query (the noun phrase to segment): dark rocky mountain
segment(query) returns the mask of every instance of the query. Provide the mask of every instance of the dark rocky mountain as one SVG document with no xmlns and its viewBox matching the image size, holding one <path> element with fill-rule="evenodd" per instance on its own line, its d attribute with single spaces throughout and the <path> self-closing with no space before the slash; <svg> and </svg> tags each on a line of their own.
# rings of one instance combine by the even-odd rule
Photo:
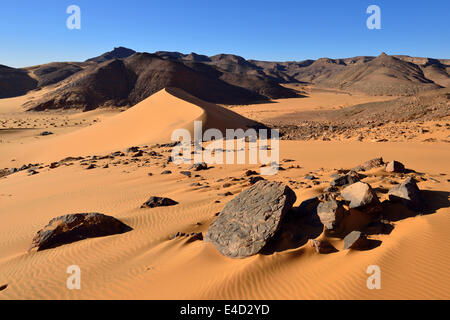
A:
<svg viewBox="0 0 450 320">
<path fill-rule="evenodd" d="M 123 47 L 118 47 L 113 50 L 109 52 L 107 52 L 97 57 L 89 59 L 85 62 L 92 62 L 101 63 L 109 60 L 116 59 L 120 59 L 127 58 L 137 52 L 133 50 Z"/>
<path fill-rule="evenodd" d="M 324 58 L 316 60 L 278 62 L 247 60 L 240 56 L 229 54 L 220 54 L 210 57 L 194 53 L 186 54 L 177 52 L 159 51 L 153 54 L 145 53 L 137 53 L 133 50 L 122 47 L 118 47 L 111 51 L 83 62 L 71 62 L 55 63 L 18 69 L 0 66 L 0 97 L 10 97 L 22 95 L 31 90 L 49 86 L 50 92 L 39 100 L 28 102 L 27 107 L 33 110 L 68 108 L 77 108 L 88 110 L 107 105 L 120 106 L 132 106 L 165 87 L 178 87 L 197 97 L 210 102 L 222 104 L 247 104 L 271 99 L 299 97 L 299 92 L 281 85 L 285 83 L 313 84 L 320 87 L 344 90 L 350 92 L 362 92 L 374 95 L 413 95 L 417 93 L 447 87 L 450 83 L 450 60 L 382 55 L 375 57 L 361 56 L 343 59 Z"/>
<path fill-rule="evenodd" d="M 30 76 L 27 71 L 19 69 L 11 68 L 0 64 L 0 98 L 7 98 L 11 97 L 18 96 L 25 94 L 29 91 L 35 89 L 37 85 L 37 81 Z"/>
</svg>

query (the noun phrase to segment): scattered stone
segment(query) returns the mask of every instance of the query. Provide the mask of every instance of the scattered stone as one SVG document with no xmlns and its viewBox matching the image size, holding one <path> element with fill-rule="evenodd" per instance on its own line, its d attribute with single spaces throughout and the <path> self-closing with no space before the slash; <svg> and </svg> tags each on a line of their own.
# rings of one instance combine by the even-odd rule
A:
<svg viewBox="0 0 450 320">
<path fill-rule="evenodd" d="M 259 181 L 266 180 L 263 177 L 259 176 L 252 176 L 249 178 L 249 182 L 252 186 L 253 185 Z"/>
<path fill-rule="evenodd" d="M 173 206 L 178 204 L 179 203 L 169 198 L 160 197 L 152 196 L 140 207 L 143 208 L 153 208 L 158 207 Z"/>
<path fill-rule="evenodd" d="M 255 171 L 251 170 L 247 170 L 244 175 L 248 177 L 251 176 L 257 175 L 259 174 Z"/>
<path fill-rule="evenodd" d="M 357 250 L 364 249 L 368 248 L 369 241 L 365 235 L 362 232 L 358 231 L 353 231 L 347 235 L 344 239 L 344 250 L 351 249 L 355 249 Z"/>
<path fill-rule="evenodd" d="M 60 163 L 58 162 L 54 162 L 50 164 L 49 168 L 52 169 L 58 168 L 60 165 Z"/>
<path fill-rule="evenodd" d="M 389 190 L 388 194 L 390 201 L 395 202 L 400 202 L 402 203 L 411 209 L 416 211 L 420 211 L 424 209 L 425 205 L 425 201 L 422 194 L 417 185 L 416 181 L 411 177 L 404 181 L 400 184 L 393 187 Z"/>
<path fill-rule="evenodd" d="M 320 220 L 327 230 L 335 230 L 339 227 L 340 223 L 344 217 L 346 211 L 342 203 L 334 199 L 330 199 L 324 202 L 320 202 L 317 208 L 317 215 L 319 216 Z"/>
<path fill-rule="evenodd" d="M 96 168 L 96 165 L 94 164 L 90 164 L 86 169 L 86 170 L 90 170 Z"/>
<path fill-rule="evenodd" d="M 161 175 L 165 175 L 172 174 L 172 171 L 168 170 L 163 170 L 165 171 L 161 172 Z"/>
<path fill-rule="evenodd" d="M 387 172 L 400 173 L 404 173 L 405 171 L 405 166 L 401 163 L 395 160 L 390 162 L 386 165 L 385 171 Z"/>
<path fill-rule="evenodd" d="M 351 171 L 346 174 L 342 176 L 339 176 L 335 178 L 331 181 L 330 185 L 334 187 L 340 187 L 352 184 L 360 181 L 360 177 L 358 173 L 354 171 Z"/>
<path fill-rule="evenodd" d="M 223 255 L 234 258 L 244 258 L 257 254 L 276 233 L 285 214 L 289 211 L 296 200 L 296 195 L 289 187 L 279 182 L 260 181 L 241 193 L 227 204 L 218 217 L 212 222 L 206 235 L 205 240 L 212 243 L 218 250 Z"/>
<path fill-rule="evenodd" d="M 197 171 L 206 170 L 208 169 L 208 165 L 204 162 L 200 163 L 196 163 L 192 165 L 189 169 L 192 170 Z"/>
<path fill-rule="evenodd" d="M 79 213 L 77 214 L 71 214 L 58 217 L 51 220 L 42 230 L 38 231 L 36 235 L 33 239 L 32 244 L 29 250 L 36 248 L 39 251 L 57 247 L 66 244 L 90 238 L 100 237 L 123 233 L 132 230 L 132 228 L 113 217 L 98 213 Z"/>
<path fill-rule="evenodd" d="M 140 149 L 139 147 L 131 147 L 127 149 L 126 152 L 129 153 L 135 153 L 141 150 Z"/>
<path fill-rule="evenodd" d="M 39 172 L 33 169 L 29 169 L 31 170 L 28 170 L 28 175 L 30 176 L 34 175 L 39 174 Z"/>
<path fill-rule="evenodd" d="M 322 254 L 326 254 L 333 253 L 338 251 L 335 247 L 328 242 L 329 241 L 317 240 L 311 239 L 310 242 L 311 247 L 313 247 L 316 251 L 317 253 Z"/>
<path fill-rule="evenodd" d="M 180 171 L 180 174 L 184 175 L 190 178 L 192 175 L 193 174 L 189 171 Z"/>
<path fill-rule="evenodd" d="M 232 184 L 230 183 L 225 183 L 225 185 L 224 183 L 222 187 L 224 188 L 228 188 L 232 186 Z"/>
<path fill-rule="evenodd" d="M 105 169 L 109 168 L 109 165 L 107 164 L 102 167 Z"/>
<path fill-rule="evenodd" d="M 352 209 L 356 209 L 356 208 L 368 213 L 375 213 L 381 211 L 381 204 L 375 192 L 369 184 L 362 182 L 358 182 L 348 186 L 341 191 L 341 195 L 345 201 L 350 202 L 349 207 Z"/>
<path fill-rule="evenodd" d="M 306 175 L 304 178 L 304 179 L 309 180 L 315 180 L 318 178 L 312 175 Z"/>
<path fill-rule="evenodd" d="M 140 150 L 132 156 L 133 158 L 142 157 L 144 154 L 142 150 Z"/>
<path fill-rule="evenodd" d="M 384 162 L 382 158 L 380 157 L 381 158 L 377 158 L 367 161 L 364 163 L 358 166 L 351 170 L 358 172 L 356 171 L 367 171 L 374 168 L 383 166 L 384 164 Z"/>
</svg>

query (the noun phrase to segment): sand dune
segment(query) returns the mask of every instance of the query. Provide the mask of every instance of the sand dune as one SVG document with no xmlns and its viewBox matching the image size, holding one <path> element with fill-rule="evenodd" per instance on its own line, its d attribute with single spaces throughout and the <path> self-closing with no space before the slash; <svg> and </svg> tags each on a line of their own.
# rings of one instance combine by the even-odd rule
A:
<svg viewBox="0 0 450 320">
<path fill-rule="evenodd" d="M 161 143 L 170 143 L 172 132 L 177 129 L 188 129 L 193 135 L 194 121 L 202 121 L 204 130 L 211 128 L 217 128 L 223 132 L 227 129 L 241 128 L 245 129 L 249 126 L 253 126 L 257 123 L 234 112 L 210 103 L 198 99 L 179 89 L 173 88 L 164 89 L 125 111 L 93 125 L 64 135 L 49 138 L 31 145 L 25 150 L 19 146 L 13 152 L 16 159 L 29 159 L 26 161 L 56 161 L 69 156 L 83 156 L 116 151 L 137 145 Z"/>
</svg>

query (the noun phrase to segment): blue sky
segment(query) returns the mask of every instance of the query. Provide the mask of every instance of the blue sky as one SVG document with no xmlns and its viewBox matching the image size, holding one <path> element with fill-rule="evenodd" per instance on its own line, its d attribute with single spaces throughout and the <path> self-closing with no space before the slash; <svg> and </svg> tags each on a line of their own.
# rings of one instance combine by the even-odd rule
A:
<svg viewBox="0 0 450 320">
<path fill-rule="evenodd" d="M 255 1 L 251 0 L 182 0 L 161 1 L 149 0 L 106 1 L 102 0 L 16 0 L 1 2 L 0 7 L 0 64 L 19 67 L 58 61 L 82 61 L 110 50 L 117 46 L 125 46 L 138 51 L 154 52 L 159 50 L 178 51 L 185 53 L 195 52 L 208 55 L 223 53 L 233 53 L 249 59 L 280 61 L 312 59 L 323 57 L 335 58 L 362 55 L 377 55 L 384 51 L 389 54 L 402 54 L 440 58 L 450 58 L 450 0 L 411 1 L 403 0 L 340 0 L 322 0 L 318 1 L 292 0 Z M 366 9 L 373 3 L 381 8 L 382 30 L 369 30 L 366 26 Z M 81 30 L 70 30 L 66 28 L 67 7 L 73 4 L 81 7 Z"/>
</svg>

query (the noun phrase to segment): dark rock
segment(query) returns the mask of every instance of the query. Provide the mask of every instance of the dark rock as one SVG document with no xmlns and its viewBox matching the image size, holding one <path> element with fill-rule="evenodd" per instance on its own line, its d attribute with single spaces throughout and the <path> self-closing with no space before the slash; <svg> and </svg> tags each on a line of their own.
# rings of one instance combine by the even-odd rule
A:
<svg viewBox="0 0 450 320">
<path fill-rule="evenodd" d="M 193 174 L 189 171 L 180 171 L 180 174 L 184 175 L 188 177 L 191 177 L 192 175 Z"/>
<path fill-rule="evenodd" d="M 142 150 L 140 150 L 137 152 L 132 156 L 133 158 L 142 157 L 144 154 Z"/>
<path fill-rule="evenodd" d="M 417 185 L 416 181 L 412 178 L 409 178 L 402 183 L 391 188 L 388 193 L 390 201 L 395 202 L 401 202 L 409 208 L 416 211 L 422 211 L 425 207 L 425 201 L 423 196 Z"/>
<path fill-rule="evenodd" d="M 141 149 L 138 147 L 131 147 L 127 149 L 126 152 L 129 153 L 135 153 L 139 151 Z"/>
<path fill-rule="evenodd" d="M 244 175 L 248 177 L 251 176 L 257 175 L 259 174 L 255 171 L 251 170 L 247 170 Z"/>
<path fill-rule="evenodd" d="M 7 290 L 8 284 L 4 284 L 6 285 L 1 285 L 0 287 L 0 291 L 4 291 L 6 288 Z"/>
<path fill-rule="evenodd" d="M 39 174 L 39 172 L 33 169 L 29 169 L 31 170 L 28 170 L 28 175 L 30 176 L 34 175 Z"/>
<path fill-rule="evenodd" d="M 304 178 L 304 179 L 309 180 L 315 180 L 318 178 L 312 175 L 306 175 Z"/>
<path fill-rule="evenodd" d="M 85 239 L 90 238 L 100 237 L 123 233 L 132 230 L 132 228 L 113 217 L 97 213 L 80 213 L 66 215 L 53 219 L 43 229 L 39 231 L 33 239 L 30 249 L 31 250 L 35 248 L 39 251 L 56 247 L 66 244 Z"/>
<path fill-rule="evenodd" d="M 53 135 L 53 133 L 49 131 L 43 131 L 45 132 L 41 132 L 40 135 L 43 136 Z"/>
<path fill-rule="evenodd" d="M 382 158 L 380 157 L 381 158 L 377 158 L 367 161 L 364 163 L 354 168 L 353 171 L 366 171 L 374 168 L 383 166 L 384 164 L 384 162 Z"/>
<path fill-rule="evenodd" d="M 203 239 L 203 235 L 200 231 L 199 233 L 194 233 L 190 234 L 188 239 L 187 242 L 190 243 L 196 241 L 202 241 Z"/>
<path fill-rule="evenodd" d="M 143 208 L 153 208 L 158 207 L 173 206 L 178 204 L 179 203 L 169 198 L 159 197 L 152 196 L 140 207 Z"/>
<path fill-rule="evenodd" d="M 358 250 L 367 249 L 369 246 L 369 241 L 365 235 L 361 232 L 359 231 L 353 231 L 347 235 L 344 239 L 344 250 L 350 249 L 354 249 Z"/>
<path fill-rule="evenodd" d="M 337 201 L 334 199 L 330 199 L 324 202 L 320 202 L 317 207 L 317 215 L 319 216 L 320 220 L 327 230 L 334 230 L 338 228 L 342 220 L 345 216 L 346 211 L 342 203 Z"/>
<path fill-rule="evenodd" d="M 342 176 L 337 177 L 332 180 L 330 184 L 332 186 L 336 187 L 340 187 L 355 183 L 360 181 L 360 177 L 357 172 L 351 171 L 350 172 Z"/>
<path fill-rule="evenodd" d="M 348 186 L 341 191 L 341 195 L 344 199 L 346 201 L 350 202 L 349 207 L 352 209 L 358 209 L 365 212 L 370 213 L 375 213 L 381 211 L 381 204 L 375 192 L 369 184 L 362 182 L 358 182 Z"/>
<path fill-rule="evenodd" d="M 59 162 L 54 162 L 50 164 L 49 168 L 52 169 L 58 168 L 60 166 Z"/>
<path fill-rule="evenodd" d="M 192 165 L 189 169 L 192 170 L 197 171 L 206 170 L 208 169 L 208 165 L 204 162 L 200 163 L 196 163 Z"/>
<path fill-rule="evenodd" d="M 317 240 L 311 239 L 310 242 L 311 247 L 313 247 L 316 251 L 317 253 L 322 254 L 326 254 L 333 253 L 338 251 L 335 247 L 328 242 L 329 241 Z"/>
<path fill-rule="evenodd" d="M 86 169 L 86 170 L 90 170 L 96 168 L 96 165 L 94 164 L 90 164 Z"/>
<path fill-rule="evenodd" d="M 222 187 L 224 188 L 228 188 L 232 186 L 232 184 L 230 183 L 225 183 L 225 185 L 224 183 Z"/>
<path fill-rule="evenodd" d="M 161 172 L 161 175 L 167 175 L 173 173 L 169 170 L 163 170 L 165 171 Z"/>
<path fill-rule="evenodd" d="M 249 182 L 252 186 L 253 185 L 257 182 L 259 181 L 266 180 L 263 177 L 259 176 L 252 176 L 249 178 Z"/>
<path fill-rule="evenodd" d="M 212 222 L 206 235 L 205 240 L 212 243 L 218 250 L 223 255 L 234 258 L 245 258 L 256 254 L 262 250 L 269 240 L 273 238 L 278 229 L 285 214 L 289 211 L 296 200 L 296 195 L 289 187 L 279 182 L 260 181 L 241 193 L 227 204 L 218 217 Z"/>
<path fill-rule="evenodd" d="M 386 165 L 385 171 L 386 169 L 386 172 L 400 173 L 404 173 L 405 171 L 405 166 L 401 163 L 395 160 L 390 162 Z"/>
</svg>

